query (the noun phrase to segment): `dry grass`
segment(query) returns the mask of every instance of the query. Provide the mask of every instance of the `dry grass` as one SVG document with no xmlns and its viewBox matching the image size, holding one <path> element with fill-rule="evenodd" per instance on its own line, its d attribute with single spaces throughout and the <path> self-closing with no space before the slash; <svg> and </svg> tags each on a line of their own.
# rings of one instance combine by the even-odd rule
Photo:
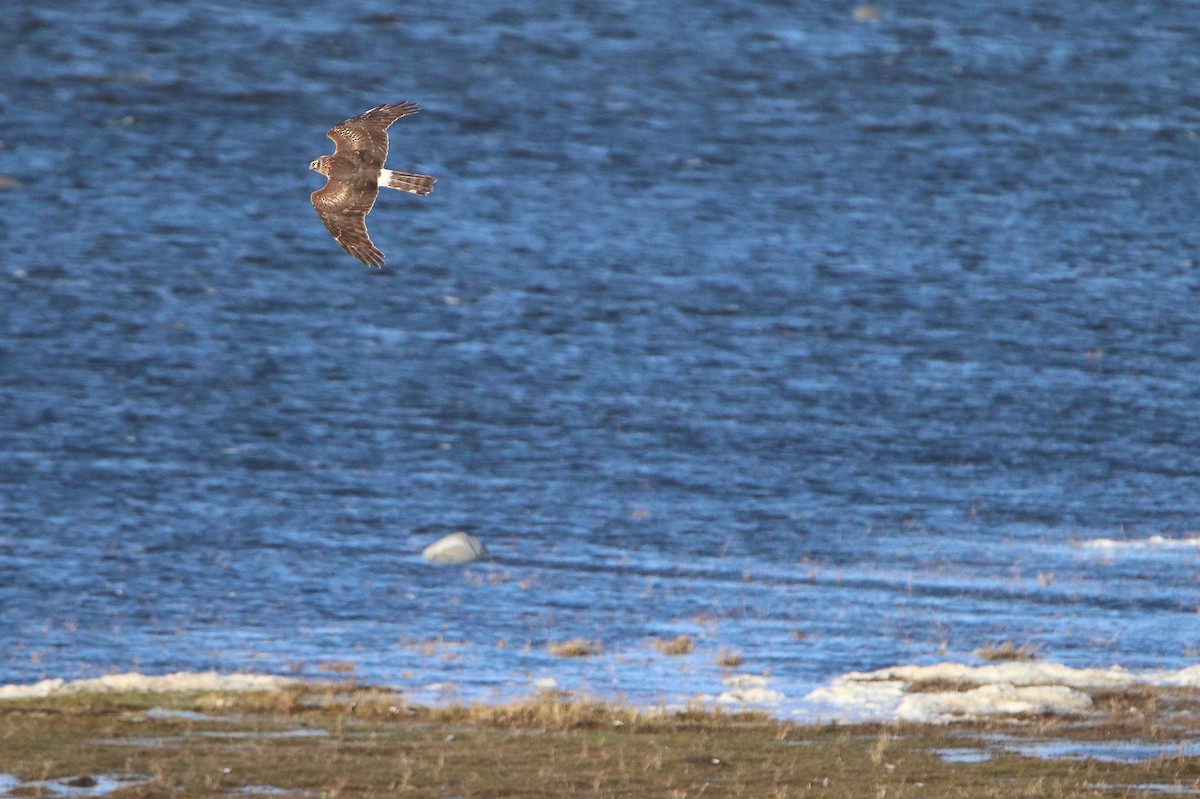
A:
<svg viewBox="0 0 1200 799">
<path fill-rule="evenodd" d="M 726 647 L 721 649 L 716 660 L 716 664 L 723 668 L 736 668 L 741 666 L 744 662 L 742 656 L 737 652 L 730 648 Z"/>
<path fill-rule="evenodd" d="M 354 672 L 358 666 L 352 661 L 325 661 L 318 664 L 317 669 L 325 673 L 344 674 L 348 674 Z"/>
<path fill-rule="evenodd" d="M 577 638 L 562 642 L 552 642 L 547 645 L 547 650 L 552 654 L 559 657 L 576 658 L 587 657 L 600 654 L 603 650 L 602 644 L 598 641 Z"/>
<path fill-rule="evenodd" d="M 1026 661 L 1035 659 L 1037 655 L 1036 650 L 1030 645 L 1017 646 L 1011 641 L 1005 641 L 998 644 L 988 644 L 976 650 L 975 654 L 980 658 L 987 661 Z"/>
<path fill-rule="evenodd" d="M 23 779 L 77 778 L 117 773 L 146 774 L 148 783 L 121 788 L 120 799 L 160 797 L 233 797 L 263 787 L 316 797 L 496 796 L 517 799 L 564 796 L 609 797 L 874 797 L 1120 796 L 1136 792 L 1135 786 L 1178 785 L 1183 794 L 1200 785 L 1200 758 L 1173 756 L 1132 763 L 1097 760 L 1046 760 L 1014 754 L 1017 742 L 1056 739 L 1196 740 L 1200 732 L 1196 692 L 1145 689 L 1096 697 L 1102 716 L 1082 722 L 1063 718 L 945 727 L 886 725 L 800 727 L 759 715 L 734 715 L 701 711 L 649 712 L 550 692 L 501 706 L 418 708 L 405 705 L 394 691 L 341 684 L 296 685 L 272 694 L 115 694 L 0 702 L 0 772 Z M 937 753 L 946 750 L 987 751 L 991 758 L 980 762 L 945 762 Z M 211 713 L 207 716 L 146 714 L 151 706 Z M 26 786 L 17 793 L 40 796 L 37 786 Z"/>
<path fill-rule="evenodd" d="M 765 717 L 702 712 L 648 712 L 550 693 L 497 707 L 412 708 L 391 691 L 342 685 L 306 685 L 273 694 L 111 695 L 0 703 L 0 772 L 25 780 L 123 773 L 146 774 L 148 783 L 122 788 L 120 798 L 237 796 L 254 786 L 321 797 L 450 796 L 557 797 L 719 797 L 858 796 L 969 797 L 1127 795 L 1133 786 L 1177 785 L 1185 792 L 1200 782 L 1200 758 L 1172 757 L 1131 764 L 1107 761 L 1044 760 L 1012 754 L 1012 747 L 995 747 L 995 735 L 1002 732 L 1006 744 L 1022 737 L 1104 736 L 1104 725 L 1093 722 L 1074 729 L 1062 718 L 1029 725 L 964 725 L 949 729 L 890 725 L 799 727 Z M 1106 703 L 1124 718 L 1122 733 L 1131 736 L 1189 718 L 1191 726 L 1174 732 L 1190 741 L 1200 728 L 1192 692 L 1161 693 L 1154 702 L 1141 690 L 1126 703 L 1114 696 Z M 948 764 L 936 752 L 951 749 L 990 752 L 990 760 Z M 197 711 L 222 709 L 212 717 L 146 715 L 154 705 Z M 1142 728 L 1129 727 L 1133 707 L 1140 713 Z M 31 785 L 18 792 L 40 793 Z"/>
<path fill-rule="evenodd" d="M 695 648 L 695 642 L 691 637 L 685 634 L 682 634 L 674 639 L 669 640 L 665 639 L 656 639 L 652 644 L 656 650 L 665 655 L 672 656 L 681 656 L 689 654 L 693 652 Z"/>
</svg>

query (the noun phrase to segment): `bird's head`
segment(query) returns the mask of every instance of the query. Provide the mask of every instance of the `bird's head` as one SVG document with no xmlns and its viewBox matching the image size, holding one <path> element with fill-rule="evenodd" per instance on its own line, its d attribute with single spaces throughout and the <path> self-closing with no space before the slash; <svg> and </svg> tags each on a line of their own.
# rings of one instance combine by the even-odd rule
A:
<svg viewBox="0 0 1200 799">
<path fill-rule="evenodd" d="M 325 156 L 322 156 L 315 159 L 310 163 L 309 168 L 310 170 L 325 174 Z"/>
</svg>

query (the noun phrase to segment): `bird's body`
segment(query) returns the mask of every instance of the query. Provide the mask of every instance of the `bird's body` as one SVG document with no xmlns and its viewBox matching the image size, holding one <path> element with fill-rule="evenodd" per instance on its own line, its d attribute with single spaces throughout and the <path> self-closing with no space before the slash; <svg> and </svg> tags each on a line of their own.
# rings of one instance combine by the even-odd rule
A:
<svg viewBox="0 0 1200 799">
<path fill-rule="evenodd" d="M 321 156 L 310 163 L 310 169 L 328 177 L 326 186 L 310 195 L 313 205 L 329 232 L 346 252 L 368 266 L 382 267 L 384 260 L 383 253 L 372 243 L 366 229 L 365 218 L 372 208 L 382 186 L 424 196 L 431 192 L 436 179 L 427 175 L 394 171 L 384 167 L 388 152 L 388 127 L 399 118 L 418 112 L 418 107 L 411 101 L 378 106 L 333 127 L 326 134 L 336 145 L 334 154 Z"/>
</svg>

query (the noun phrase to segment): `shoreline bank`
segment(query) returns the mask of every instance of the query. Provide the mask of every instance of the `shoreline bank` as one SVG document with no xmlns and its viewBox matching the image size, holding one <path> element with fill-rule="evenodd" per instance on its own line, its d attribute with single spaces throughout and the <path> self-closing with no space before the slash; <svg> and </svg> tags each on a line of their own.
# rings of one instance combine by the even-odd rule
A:
<svg viewBox="0 0 1200 799">
<path fill-rule="evenodd" d="M 946 723 L 800 723 L 720 708 L 642 709 L 578 698 L 550 690 L 513 704 L 434 707 L 412 706 L 396 691 L 343 683 L 280 683 L 267 689 L 211 690 L 213 675 L 201 675 L 189 690 L 179 675 L 149 679 L 166 690 L 130 690 L 134 681 L 123 675 L 105 690 L 66 690 L 0 701 L 0 796 L 52 795 L 231 796 L 259 793 L 286 796 L 791 796 L 817 791 L 829 796 L 998 796 L 1038 792 L 1042 795 L 1126 795 L 1132 792 L 1190 791 L 1200 786 L 1200 731 L 1196 689 L 1136 684 L 1094 695 L 1088 714 L 1016 714 Z M 232 684 L 247 685 L 242 674 Z"/>
</svg>

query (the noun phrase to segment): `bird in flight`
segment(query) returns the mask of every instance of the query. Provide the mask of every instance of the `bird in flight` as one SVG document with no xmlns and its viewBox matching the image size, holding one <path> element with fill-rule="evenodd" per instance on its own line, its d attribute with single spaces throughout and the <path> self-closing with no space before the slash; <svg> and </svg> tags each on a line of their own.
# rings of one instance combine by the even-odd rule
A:
<svg viewBox="0 0 1200 799">
<path fill-rule="evenodd" d="M 315 158 L 309 168 L 327 177 L 327 185 L 311 194 L 313 206 L 330 234 L 346 252 L 368 266 L 383 267 L 384 254 L 371 242 L 364 219 L 375 203 L 380 187 L 392 188 L 423 196 L 431 192 L 436 179 L 427 175 L 395 171 L 384 168 L 389 144 L 387 129 L 396 119 L 418 112 L 417 104 L 406 102 L 380 105 L 333 127 L 326 134 L 335 144 L 335 153 Z"/>
</svg>

